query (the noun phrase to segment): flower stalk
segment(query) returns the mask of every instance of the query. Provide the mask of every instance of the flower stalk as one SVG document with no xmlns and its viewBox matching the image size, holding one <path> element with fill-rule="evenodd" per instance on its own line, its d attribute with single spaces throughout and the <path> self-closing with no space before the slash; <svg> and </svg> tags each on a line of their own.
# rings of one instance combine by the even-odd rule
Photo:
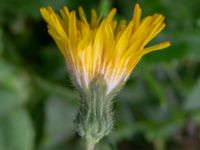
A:
<svg viewBox="0 0 200 150">
<path fill-rule="evenodd" d="M 86 138 L 86 150 L 94 150 L 95 145 L 97 144 L 96 141 L 91 138 Z"/>
<path fill-rule="evenodd" d="M 87 144 L 88 146 L 87 145 L 87 150 L 94 150 L 94 146 L 96 145 L 92 144 Z"/>
</svg>

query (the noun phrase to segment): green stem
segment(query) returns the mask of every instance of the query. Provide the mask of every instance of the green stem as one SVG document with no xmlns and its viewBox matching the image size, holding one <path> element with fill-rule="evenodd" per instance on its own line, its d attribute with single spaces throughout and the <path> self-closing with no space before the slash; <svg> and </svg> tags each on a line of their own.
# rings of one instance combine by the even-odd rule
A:
<svg viewBox="0 0 200 150">
<path fill-rule="evenodd" d="M 87 150 L 94 150 L 95 144 L 96 146 L 97 141 L 95 140 L 91 137 L 87 137 L 86 140 L 86 142 Z"/>
<path fill-rule="evenodd" d="M 94 150 L 95 144 L 93 143 L 88 143 L 87 141 L 87 150 Z"/>
</svg>

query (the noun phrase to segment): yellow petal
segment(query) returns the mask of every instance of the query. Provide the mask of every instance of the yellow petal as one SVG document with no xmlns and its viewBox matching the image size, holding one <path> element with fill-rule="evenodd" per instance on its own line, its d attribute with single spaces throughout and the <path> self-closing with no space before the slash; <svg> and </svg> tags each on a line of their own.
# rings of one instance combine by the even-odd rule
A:
<svg viewBox="0 0 200 150">
<path fill-rule="evenodd" d="M 114 7 L 110 12 L 106 19 L 108 22 L 112 22 L 113 17 L 114 17 L 117 11 L 116 7 L 115 9 Z"/>
<path fill-rule="evenodd" d="M 170 42 L 168 41 L 164 42 L 163 42 L 159 44 L 146 48 L 143 50 L 142 49 L 141 55 L 144 55 L 150 52 L 158 50 L 163 49 L 169 46 L 170 46 Z"/>
<path fill-rule="evenodd" d="M 86 16 L 84 11 L 82 7 L 79 7 L 79 13 L 80 17 L 84 22 L 84 23 L 88 24 Z"/>
<path fill-rule="evenodd" d="M 132 19 L 134 23 L 134 29 L 135 31 L 138 27 L 140 23 L 141 15 L 142 12 L 140 7 L 139 4 L 136 4 L 134 10 L 134 12 L 133 19 Z"/>
<path fill-rule="evenodd" d="M 98 19 L 96 11 L 93 9 L 91 11 L 91 27 L 94 28 L 98 26 Z"/>
<path fill-rule="evenodd" d="M 75 50 L 76 50 L 77 40 L 77 35 L 76 20 L 76 15 L 75 11 L 72 11 L 70 15 L 69 26 L 69 38 L 72 44 L 72 46 L 74 49 Z"/>
</svg>

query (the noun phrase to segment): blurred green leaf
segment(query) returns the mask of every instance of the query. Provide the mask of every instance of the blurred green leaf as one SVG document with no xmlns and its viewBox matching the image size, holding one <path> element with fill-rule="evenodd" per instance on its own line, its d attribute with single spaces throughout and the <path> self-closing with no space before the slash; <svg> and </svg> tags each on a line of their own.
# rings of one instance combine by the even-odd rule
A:
<svg viewBox="0 0 200 150">
<path fill-rule="evenodd" d="M 19 107 L 20 106 L 16 96 L 14 96 L 16 95 L 12 93 L 5 90 L 0 90 L 0 117 L 4 116 L 5 115 L 17 107 Z"/>
<path fill-rule="evenodd" d="M 64 99 L 72 104 L 77 104 L 77 100 L 79 99 L 78 95 L 79 96 L 77 92 L 72 90 L 67 87 L 63 87 L 52 83 L 47 81 L 46 80 L 39 77 L 35 77 L 35 82 L 40 89 L 41 87 L 41 89 L 49 94 L 53 94 L 63 98 Z"/>
<path fill-rule="evenodd" d="M 3 150 L 33 150 L 34 146 L 34 131 L 32 126 L 31 121 L 28 114 L 24 109 L 20 108 L 16 109 L 13 109 L 10 113 L 3 116 L 0 116 L 0 149 Z"/>
<path fill-rule="evenodd" d="M 196 83 L 189 93 L 183 105 L 183 108 L 188 111 L 195 111 L 200 109 L 200 79 L 198 79 Z"/>
<path fill-rule="evenodd" d="M 27 101 L 29 96 L 30 96 L 31 90 L 29 75 L 25 72 L 23 70 L 19 69 L 15 66 L 12 65 L 8 63 L 2 59 L 0 61 L 0 71 L 1 69 L 0 76 L 0 82 L 1 86 L 2 86 L 8 90 L 16 94 L 16 100 L 17 100 L 21 103 L 23 103 Z"/>
<path fill-rule="evenodd" d="M 44 136 L 41 144 L 40 149 L 45 150 L 52 149 L 57 150 L 56 147 L 58 145 L 64 142 L 65 141 L 70 140 L 71 136 L 74 135 L 75 131 L 74 124 L 74 119 L 76 115 L 77 110 L 78 109 L 69 103 L 70 102 L 64 101 L 60 98 L 56 96 L 50 96 L 48 100 L 45 107 L 45 115 L 46 121 L 44 127 Z"/>
<path fill-rule="evenodd" d="M 147 123 L 143 122 L 145 123 L 144 129 L 146 133 L 147 139 L 150 141 L 154 141 L 158 139 L 166 139 L 170 137 L 171 136 L 183 126 L 183 121 L 181 120 L 174 120 L 176 121 L 171 120 L 169 121 L 167 121 L 162 123 L 146 122 Z"/>
</svg>

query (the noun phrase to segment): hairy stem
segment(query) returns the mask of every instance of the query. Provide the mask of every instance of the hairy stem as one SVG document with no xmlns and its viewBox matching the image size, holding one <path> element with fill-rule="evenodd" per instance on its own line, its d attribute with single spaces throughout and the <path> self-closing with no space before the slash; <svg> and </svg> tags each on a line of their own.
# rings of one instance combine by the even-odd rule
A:
<svg viewBox="0 0 200 150">
<path fill-rule="evenodd" d="M 87 150 L 94 150 L 95 145 L 96 144 L 90 141 L 88 141 L 86 142 L 87 148 Z"/>
</svg>

